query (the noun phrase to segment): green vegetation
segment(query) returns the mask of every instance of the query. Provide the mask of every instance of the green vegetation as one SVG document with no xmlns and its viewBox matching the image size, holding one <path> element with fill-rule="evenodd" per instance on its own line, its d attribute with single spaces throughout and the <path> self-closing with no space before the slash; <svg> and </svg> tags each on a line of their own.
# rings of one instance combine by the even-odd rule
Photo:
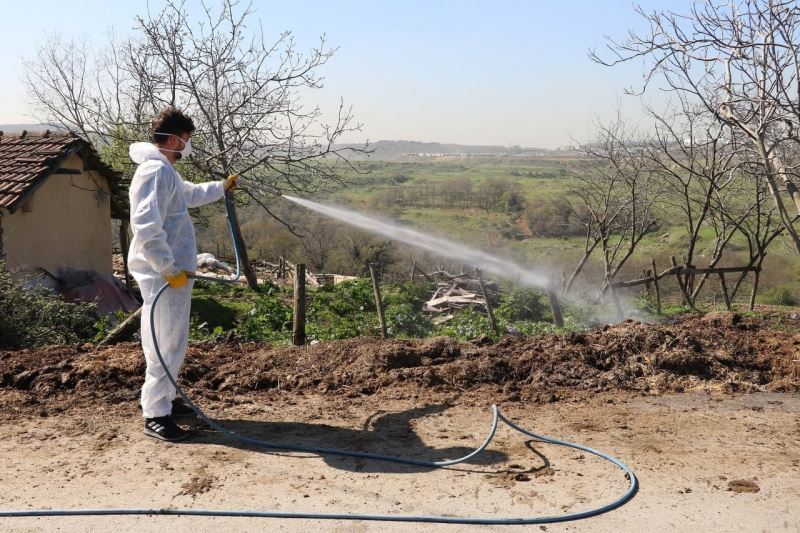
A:
<svg viewBox="0 0 800 533">
<path fill-rule="evenodd" d="M 317 200 L 347 205 L 360 212 L 377 214 L 423 231 L 445 236 L 506 256 L 522 264 L 543 266 L 559 274 L 562 270 L 571 271 L 583 251 L 584 239 L 583 230 L 570 215 L 551 201 L 564 197 L 570 178 L 570 169 L 580 169 L 581 160 L 575 155 L 534 158 L 446 158 L 442 160 L 368 161 L 360 163 L 360 172 L 346 172 L 343 176 L 346 186 L 334 194 Z M 270 209 L 306 238 L 301 240 L 257 206 L 242 206 L 240 220 L 252 257 L 274 262 L 280 254 L 295 262 L 305 261 L 313 270 L 364 276 L 370 250 L 385 243 L 381 237 L 365 234 L 334 221 L 321 219 L 314 214 L 277 199 Z M 658 206 L 658 225 L 641 242 L 623 277 L 638 277 L 653 256 L 662 270 L 668 266 L 670 255 L 676 255 L 679 261 L 688 239 L 678 210 L 667 202 Z M 199 232 L 200 249 L 223 257 L 232 255 L 223 211 L 219 208 Z M 388 279 L 406 279 L 412 261 L 417 260 L 421 268 L 431 268 L 434 264 L 419 251 L 398 243 L 391 243 L 385 274 Z M 762 284 L 765 290 L 776 285 L 778 275 L 794 262 L 796 253 L 777 242 L 766 261 Z M 732 266 L 744 263 L 746 252 L 744 240 L 738 234 L 730 244 L 724 263 Z M 707 227 L 701 231 L 696 258 L 698 265 L 711 254 L 715 237 L 712 229 Z M 599 255 L 590 259 L 587 274 L 599 268 Z M 675 292 L 674 283 L 665 283 L 666 291 Z M 794 275 L 792 282 L 800 280 L 800 272 Z M 746 298 L 747 285 L 739 297 Z"/>
<path fill-rule="evenodd" d="M 586 328 L 597 311 L 583 307 L 568 307 L 565 311 L 565 326 L 561 331 L 551 325 L 552 319 L 542 294 L 531 289 L 509 289 L 503 293 L 496 310 L 499 333 L 493 332 L 485 315 L 476 309 L 466 308 L 447 321 L 437 326 L 422 309 L 433 288 L 429 283 L 387 283 L 381 285 L 389 335 L 396 338 L 423 338 L 433 336 L 449 336 L 465 342 L 485 335 L 495 340 L 510 330 L 525 335 L 560 332 Z M 267 341 L 281 346 L 291 343 L 291 289 L 270 284 L 262 286 L 256 293 L 240 288 L 213 284 L 197 283 L 193 300 L 191 337 L 196 340 L 215 339 L 230 335 L 241 341 Z M 307 291 L 307 340 L 320 341 L 380 335 L 379 327 L 370 279 L 362 278 Z"/>
<path fill-rule="evenodd" d="M 758 298 L 759 303 L 771 305 L 790 306 L 795 306 L 800 305 L 800 300 L 797 296 L 794 288 L 781 285 L 783 286 L 777 286 L 762 293 Z"/>
<path fill-rule="evenodd" d="M 583 248 L 583 239 L 570 223 L 568 215 L 546 200 L 565 193 L 569 159 L 475 159 L 435 161 L 364 162 L 366 174 L 352 173 L 345 177 L 350 184 L 328 200 L 351 205 L 358 210 L 383 213 L 425 231 L 437 232 L 554 272 L 571 269 Z M 319 246 L 330 246 L 315 269 L 364 276 L 367 262 L 375 263 L 380 273 L 389 333 L 392 337 L 420 338 L 443 334 L 464 341 L 484 335 L 497 339 L 482 311 L 467 309 L 439 325 L 421 310 L 433 287 L 419 280 L 407 283 L 411 260 L 427 272 L 439 266 L 418 251 L 368 235 L 281 203 L 277 212 L 307 236 L 317 231 Z M 191 338 L 196 339 L 233 338 L 244 341 L 268 341 L 279 345 L 291 342 L 291 289 L 266 283 L 258 292 L 219 284 L 197 283 L 192 305 Z M 3 270 L 0 306 L 0 345 L 11 348 L 102 339 L 119 317 L 96 318 L 92 306 L 67 304 L 48 292 L 16 290 Z M 380 334 L 370 281 L 363 277 L 354 281 L 308 291 L 307 336 L 310 341 Z M 598 319 L 614 319 L 610 306 L 565 305 L 563 330 L 554 329 L 544 296 L 538 291 L 505 284 L 495 310 L 499 331 L 533 335 L 583 329 Z M 308 263 L 313 250 L 256 207 L 242 205 L 243 232 L 255 259 L 274 261 L 278 255 Z M 800 300 L 795 290 L 800 273 L 793 250 L 778 243 L 765 263 L 759 304 L 796 305 Z M 661 222 L 660 228 L 643 239 L 636 256 L 656 257 L 660 268 L 666 268 L 669 256 L 681 250 L 686 238 L 684 228 Z M 222 211 L 205 211 L 200 220 L 201 249 L 224 257 L 230 254 L 229 236 Z M 689 311 L 681 302 L 673 278 L 661 281 L 663 313 L 667 315 Z M 655 301 L 643 291 L 629 292 L 632 316 L 654 317 Z M 713 241 L 714 234 L 708 227 L 701 234 L 699 260 Z M 734 240 L 726 264 L 736 264 L 741 244 Z M 639 276 L 647 264 L 633 263 L 625 276 Z M 659 220 L 680 220 L 665 210 Z M 740 301 L 749 294 L 747 281 L 739 295 Z M 597 264 L 587 266 L 588 275 L 596 275 Z M 594 292 L 573 301 L 591 301 Z M 473 265 L 448 264 L 444 267 L 456 269 Z M 706 287 L 716 288 L 714 279 Z"/>
<path fill-rule="evenodd" d="M 60 344 L 74 344 L 92 339 L 95 335 L 97 318 L 94 304 L 75 304 L 65 302 L 57 295 L 46 289 L 28 289 L 21 286 L 12 279 L 3 262 L 0 261 L 0 348 L 13 349 Z"/>
</svg>

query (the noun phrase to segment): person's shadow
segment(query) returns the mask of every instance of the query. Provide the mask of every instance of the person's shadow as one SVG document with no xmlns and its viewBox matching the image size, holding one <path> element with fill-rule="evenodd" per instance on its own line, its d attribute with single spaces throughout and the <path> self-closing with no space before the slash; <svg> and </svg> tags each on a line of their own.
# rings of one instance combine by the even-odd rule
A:
<svg viewBox="0 0 800 533">
<path fill-rule="evenodd" d="M 485 433 L 471 435 L 469 439 L 463 439 L 461 431 L 450 432 L 440 427 L 435 440 L 448 442 L 458 439 L 462 444 L 440 448 L 425 444 L 413 428 L 412 421 L 447 410 L 451 406 L 447 404 L 434 404 L 399 412 L 378 412 L 371 415 L 360 429 L 345 428 L 323 424 L 296 422 L 279 422 L 224 419 L 214 419 L 218 424 L 238 434 L 278 444 L 332 448 L 379 454 L 431 462 L 458 458 L 469 454 L 483 442 L 489 431 L 491 419 L 487 416 Z M 322 458 L 329 466 L 343 470 L 361 472 L 410 473 L 431 471 L 433 467 L 395 463 L 376 459 L 354 458 L 321 453 Z M 286 450 L 265 448 L 236 441 L 214 430 L 198 419 L 193 428 L 194 438 L 189 440 L 187 444 L 215 444 L 273 454 L 289 454 Z M 452 468 L 463 470 L 466 465 L 481 466 L 495 465 L 507 461 L 507 454 L 488 448 L 466 462 Z M 534 451 L 537 456 L 549 464 L 539 453 Z M 299 452 L 290 452 L 295 456 Z"/>
</svg>

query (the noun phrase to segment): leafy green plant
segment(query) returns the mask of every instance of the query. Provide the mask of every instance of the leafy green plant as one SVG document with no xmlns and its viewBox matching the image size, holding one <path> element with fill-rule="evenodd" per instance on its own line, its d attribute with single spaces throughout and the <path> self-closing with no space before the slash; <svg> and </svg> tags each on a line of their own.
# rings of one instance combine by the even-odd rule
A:
<svg viewBox="0 0 800 533">
<path fill-rule="evenodd" d="M 487 317 L 471 308 L 466 308 L 455 314 L 454 318 L 440 325 L 436 329 L 436 334 L 451 337 L 458 340 L 465 341 L 471 340 L 483 336 L 494 338 L 498 337 L 492 330 Z"/>
<path fill-rule="evenodd" d="M 673 303 L 669 302 L 662 305 L 662 312 L 663 316 L 669 316 L 690 313 L 694 311 L 682 301 L 678 303 Z"/>
<path fill-rule="evenodd" d="M 212 328 L 207 322 L 201 322 L 193 315 L 190 320 L 190 334 L 189 336 L 191 340 L 214 340 L 219 338 L 225 333 L 223 327 L 218 325 Z"/>
<path fill-rule="evenodd" d="M 391 336 L 420 338 L 429 336 L 434 328 L 431 318 L 423 313 L 424 304 L 428 299 L 433 288 L 433 283 L 400 283 L 383 287 L 383 300 L 388 328 Z"/>
<path fill-rule="evenodd" d="M 374 335 L 378 334 L 378 328 L 376 311 L 371 283 L 368 279 L 361 278 L 334 285 L 324 286 L 310 293 L 307 312 L 307 336 L 309 340 L 326 340 L 350 338 L 363 335 Z"/>
<path fill-rule="evenodd" d="M 513 327 L 516 331 L 526 336 L 537 336 L 545 334 L 561 332 L 559 331 L 561 330 L 549 322 L 541 322 L 524 321 L 520 322 L 515 322 L 509 326 Z"/>
<path fill-rule="evenodd" d="M 398 337 L 406 337 L 421 338 L 429 336 L 434 327 L 432 322 L 429 317 L 425 315 L 413 305 L 408 303 L 399 303 L 386 306 L 385 313 L 387 323 L 387 327 L 391 336 Z"/>
<path fill-rule="evenodd" d="M 797 306 L 800 302 L 794 292 L 785 286 L 780 286 L 772 289 L 761 294 L 759 298 L 760 303 L 769 305 L 792 306 Z"/>
<path fill-rule="evenodd" d="M 12 279 L 5 266 L 4 262 L 0 261 L 0 347 L 12 349 L 47 345 L 66 344 L 87 341 L 95 336 L 95 325 L 98 320 L 95 304 L 65 302 L 56 294 L 46 289 L 29 289 L 20 286 Z"/>
<path fill-rule="evenodd" d="M 115 326 L 125 319 L 128 316 L 121 310 L 117 310 L 116 312 L 110 315 L 101 315 L 98 320 L 94 324 L 95 334 L 93 338 L 93 342 L 97 343 L 105 339 Z"/>
<path fill-rule="evenodd" d="M 281 289 L 274 285 L 270 284 L 259 289 L 259 296 L 254 304 L 242 317 L 236 328 L 236 335 L 243 340 L 267 340 L 280 343 L 287 342 L 291 338 L 292 322 L 292 307 L 285 302 L 286 296 Z"/>
<path fill-rule="evenodd" d="M 500 303 L 495 311 L 495 316 L 508 322 L 527 321 L 543 321 L 548 319 L 549 309 L 543 300 L 543 296 L 540 291 L 528 288 L 512 288 L 502 293 Z"/>
</svg>

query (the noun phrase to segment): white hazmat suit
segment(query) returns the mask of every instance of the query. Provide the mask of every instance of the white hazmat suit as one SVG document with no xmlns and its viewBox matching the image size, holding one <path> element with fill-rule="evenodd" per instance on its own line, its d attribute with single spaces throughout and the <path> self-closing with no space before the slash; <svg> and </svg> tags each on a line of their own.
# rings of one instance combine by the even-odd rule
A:
<svg viewBox="0 0 800 533">
<path fill-rule="evenodd" d="M 170 415 L 176 391 L 167 378 L 153 347 L 150 319 L 151 306 L 158 291 L 165 283 L 164 276 L 179 271 L 195 272 L 197 253 L 194 227 L 187 209 L 220 200 L 224 195 L 224 180 L 195 184 L 184 181 L 164 155 L 151 142 L 132 143 L 129 154 L 133 162 L 139 165 L 135 173 L 129 190 L 132 237 L 128 256 L 129 270 L 139 285 L 143 301 L 141 320 L 141 339 L 146 362 L 146 374 L 141 396 L 141 403 L 145 419 Z M 184 359 L 188 342 L 192 279 L 182 287 L 177 289 L 169 288 L 160 297 L 154 318 L 157 338 L 161 353 L 171 374 L 176 378 Z"/>
</svg>

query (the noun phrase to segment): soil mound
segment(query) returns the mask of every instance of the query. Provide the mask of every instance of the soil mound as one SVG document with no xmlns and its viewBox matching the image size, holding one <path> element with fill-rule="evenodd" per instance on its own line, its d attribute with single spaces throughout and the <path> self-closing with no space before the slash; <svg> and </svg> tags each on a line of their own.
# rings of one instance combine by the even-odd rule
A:
<svg viewBox="0 0 800 533">
<path fill-rule="evenodd" d="M 629 321 L 616 325 L 562 336 L 548 335 L 532 338 L 508 336 L 491 345 L 481 339 L 465 344 L 445 338 L 418 340 L 388 340 L 364 338 L 322 343 L 306 347 L 274 347 L 262 344 L 192 344 L 180 380 L 194 392 L 208 399 L 218 399 L 225 394 L 267 394 L 278 391 L 356 396 L 390 390 L 401 393 L 492 391 L 504 400 L 553 401 L 573 394 L 617 390 L 654 393 L 699 390 L 738 392 L 762 390 L 781 392 L 800 392 L 800 321 L 782 315 L 776 318 L 746 317 L 729 313 L 717 313 L 686 317 L 668 323 L 648 324 Z M 111 403 L 136 400 L 145 370 L 139 345 L 129 343 L 107 348 L 63 347 L 0 353 L 0 389 L 21 392 L 31 403 L 44 402 L 49 398 L 98 398 Z"/>
</svg>

